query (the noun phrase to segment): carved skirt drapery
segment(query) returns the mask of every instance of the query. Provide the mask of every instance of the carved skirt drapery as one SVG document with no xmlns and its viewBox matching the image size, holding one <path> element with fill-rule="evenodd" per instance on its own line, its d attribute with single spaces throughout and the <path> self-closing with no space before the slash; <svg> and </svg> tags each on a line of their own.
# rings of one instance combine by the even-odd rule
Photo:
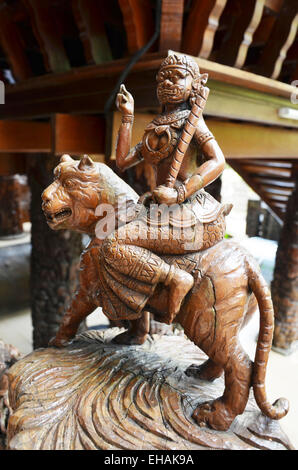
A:
<svg viewBox="0 0 298 470">
<path fill-rule="evenodd" d="M 104 312 L 111 320 L 139 318 L 147 302 L 158 284 L 162 267 L 165 263 L 162 255 L 183 255 L 207 249 L 223 239 L 225 232 L 225 216 L 229 211 L 231 207 L 219 203 L 210 195 L 203 190 L 199 190 L 193 197 L 182 204 L 169 207 L 157 205 L 147 208 L 143 206 L 136 218 L 111 233 L 104 241 L 97 268 L 103 294 L 100 301 Z"/>
</svg>

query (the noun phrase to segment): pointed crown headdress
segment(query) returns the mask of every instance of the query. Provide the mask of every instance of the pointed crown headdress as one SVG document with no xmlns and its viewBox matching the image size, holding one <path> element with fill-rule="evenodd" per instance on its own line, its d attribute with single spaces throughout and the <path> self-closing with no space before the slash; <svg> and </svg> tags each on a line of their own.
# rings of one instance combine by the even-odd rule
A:
<svg viewBox="0 0 298 470">
<path fill-rule="evenodd" d="M 200 75 L 200 71 L 198 66 L 196 62 L 194 61 L 189 57 L 185 55 L 181 55 L 170 53 L 169 52 L 168 58 L 164 59 L 160 66 L 159 72 L 166 69 L 173 68 L 180 68 L 185 70 L 191 74 L 193 78 L 198 78 Z"/>
</svg>

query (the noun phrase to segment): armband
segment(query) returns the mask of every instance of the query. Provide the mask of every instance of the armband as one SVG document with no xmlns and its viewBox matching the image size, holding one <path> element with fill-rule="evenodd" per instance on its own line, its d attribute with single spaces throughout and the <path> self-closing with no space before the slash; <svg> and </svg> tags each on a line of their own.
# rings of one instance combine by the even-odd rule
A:
<svg viewBox="0 0 298 470">
<path fill-rule="evenodd" d="M 214 139 L 214 138 L 213 134 L 209 131 L 205 133 L 200 135 L 197 140 L 198 141 L 198 145 L 201 147 L 207 142 L 210 140 Z"/>
</svg>

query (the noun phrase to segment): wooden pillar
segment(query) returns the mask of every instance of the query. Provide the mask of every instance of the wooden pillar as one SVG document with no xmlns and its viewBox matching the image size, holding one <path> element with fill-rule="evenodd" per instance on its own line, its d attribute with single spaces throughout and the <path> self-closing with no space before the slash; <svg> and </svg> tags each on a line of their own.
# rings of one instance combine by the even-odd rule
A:
<svg viewBox="0 0 298 470">
<path fill-rule="evenodd" d="M 29 219 L 29 212 L 28 214 L 30 196 L 29 193 L 29 189 L 27 183 L 27 177 L 24 175 L 6 175 L 0 176 L 0 238 L 12 237 L 20 235 L 23 233 L 23 222 Z"/>
<path fill-rule="evenodd" d="M 277 251 L 274 278 L 272 285 L 272 295 L 275 312 L 275 330 L 273 343 L 275 347 L 282 351 L 286 354 L 292 352 L 294 344 L 298 339 L 298 311 L 297 307 L 298 301 L 298 248 L 297 244 L 298 236 L 298 174 L 296 180 L 296 187 L 289 199 L 286 216 Z"/>
<path fill-rule="evenodd" d="M 31 258 L 31 299 L 33 330 L 33 340 L 34 348 L 46 347 L 50 339 L 55 335 L 61 320 L 64 314 L 66 305 L 77 286 L 77 273 L 79 258 L 82 251 L 82 242 L 81 235 L 67 231 L 51 231 L 47 224 L 41 208 L 41 195 L 43 191 L 53 180 L 52 170 L 59 161 L 56 157 L 41 155 L 33 155 L 28 158 L 29 183 L 31 188 L 32 253 Z"/>
</svg>

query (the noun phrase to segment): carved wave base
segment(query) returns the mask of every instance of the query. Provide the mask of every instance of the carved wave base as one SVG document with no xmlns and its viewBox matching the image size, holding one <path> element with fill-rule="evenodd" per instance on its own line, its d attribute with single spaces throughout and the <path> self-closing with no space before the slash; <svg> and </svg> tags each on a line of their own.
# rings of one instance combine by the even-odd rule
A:
<svg viewBox="0 0 298 470">
<path fill-rule="evenodd" d="M 72 345 L 64 349 L 51 348 L 38 350 L 17 362 L 8 372 L 10 387 L 10 405 L 13 411 L 8 424 L 8 448 L 12 450 L 72 450 L 76 449 L 129 450 L 176 450 L 221 449 L 239 450 L 254 449 L 292 449 L 291 444 L 278 423 L 261 415 L 253 398 L 249 400 L 245 413 L 237 418 L 228 432 L 221 432 L 197 426 L 190 416 L 198 404 L 222 395 L 223 379 L 210 383 L 187 377 L 183 371 L 193 363 L 199 364 L 207 358 L 196 346 L 180 334 L 169 336 L 154 335 L 142 346 L 121 346 L 110 343 L 111 339 L 122 330 L 113 328 L 103 332 L 91 331 L 78 336 Z"/>
</svg>

